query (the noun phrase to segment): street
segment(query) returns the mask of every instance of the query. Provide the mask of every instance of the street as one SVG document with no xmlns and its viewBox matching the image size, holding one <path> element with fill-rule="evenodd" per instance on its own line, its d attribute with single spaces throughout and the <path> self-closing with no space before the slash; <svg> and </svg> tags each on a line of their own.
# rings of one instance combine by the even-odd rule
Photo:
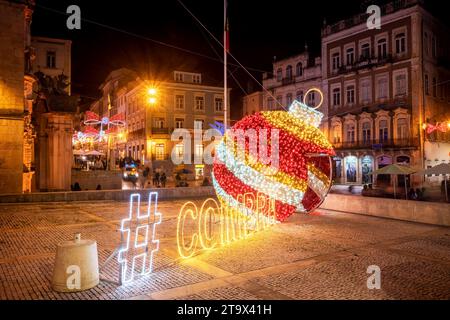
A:
<svg viewBox="0 0 450 320">
<path fill-rule="evenodd" d="M 185 201 L 159 201 L 159 210 L 164 218 L 159 228 L 160 250 L 155 257 L 154 273 L 129 285 L 119 287 L 114 283 L 103 281 L 93 289 L 77 293 L 57 293 L 50 289 L 56 244 L 61 241 L 72 239 L 74 233 L 81 232 L 83 239 L 97 239 L 100 267 L 119 244 L 119 221 L 127 215 L 128 202 L 91 202 L 16 204 L 0 205 L 0 299 L 246 299 L 450 299 L 450 228 L 319 210 L 310 215 L 296 215 L 288 221 L 227 246 L 203 253 L 193 258 L 182 260 L 178 257 L 176 241 L 177 212 Z M 367 268 L 372 265 L 379 266 L 381 271 L 381 289 L 368 290 L 367 285 Z M 104 278 L 117 278 L 118 270 L 117 261 L 113 260 L 100 275 Z"/>
</svg>

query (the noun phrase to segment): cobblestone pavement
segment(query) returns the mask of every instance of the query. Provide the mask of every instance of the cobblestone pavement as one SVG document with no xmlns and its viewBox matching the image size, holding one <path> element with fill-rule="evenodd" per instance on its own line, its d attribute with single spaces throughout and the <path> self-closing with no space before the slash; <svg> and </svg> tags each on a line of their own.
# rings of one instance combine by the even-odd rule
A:
<svg viewBox="0 0 450 320">
<path fill-rule="evenodd" d="M 74 232 L 81 232 L 83 237 L 97 240 L 99 255 L 99 265 L 103 264 L 119 243 L 120 238 L 118 228 L 121 220 L 127 213 L 128 203 L 122 202 L 14 204 L 0 206 L 0 299 L 254 299 L 450 299 L 450 228 L 441 227 L 320 210 L 311 215 L 297 215 L 286 223 L 280 224 L 245 239 L 186 260 L 179 260 L 176 245 L 177 213 L 184 201 L 160 201 L 159 210 L 163 215 L 163 221 L 158 230 L 158 235 L 161 240 L 161 250 L 156 254 L 154 272 L 149 276 L 138 280 L 131 285 L 119 286 L 109 281 L 101 281 L 97 287 L 80 293 L 59 293 L 52 291 L 50 285 L 57 242 L 72 239 Z M 381 268 L 381 290 L 371 290 L 367 289 L 367 267 L 374 264 Z M 112 279 L 118 275 L 118 267 L 114 259 L 102 272 L 102 278 Z"/>
</svg>

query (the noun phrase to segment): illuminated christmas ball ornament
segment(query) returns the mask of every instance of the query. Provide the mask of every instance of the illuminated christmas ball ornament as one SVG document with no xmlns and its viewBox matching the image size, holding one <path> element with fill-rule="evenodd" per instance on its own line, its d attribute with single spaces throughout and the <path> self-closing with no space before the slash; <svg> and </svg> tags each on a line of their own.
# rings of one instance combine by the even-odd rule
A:
<svg viewBox="0 0 450 320">
<path fill-rule="evenodd" d="M 234 125 L 224 136 L 217 146 L 212 176 L 213 183 L 217 196 L 222 203 L 235 208 L 243 214 L 249 215 L 247 204 L 241 203 L 243 194 L 253 194 L 256 200 L 261 193 L 275 202 L 276 219 L 282 222 L 296 212 L 309 213 L 318 207 L 324 200 L 331 186 L 331 157 L 335 154 L 331 144 L 319 128 L 323 114 L 316 110 L 323 103 L 323 95 L 319 89 L 313 88 L 307 92 L 316 91 L 320 94 L 321 100 L 317 108 L 309 107 L 303 102 L 294 101 L 288 111 L 265 111 L 245 117 Z M 255 155 L 255 142 L 258 150 L 262 147 L 268 155 L 275 155 L 271 144 L 278 140 L 278 160 L 275 166 Z M 256 133 L 256 138 L 249 135 L 244 138 L 245 143 L 239 143 L 239 135 L 243 132 L 251 132 Z M 260 145 L 267 140 L 267 147 Z M 267 137 L 265 141 L 262 137 Z"/>
</svg>

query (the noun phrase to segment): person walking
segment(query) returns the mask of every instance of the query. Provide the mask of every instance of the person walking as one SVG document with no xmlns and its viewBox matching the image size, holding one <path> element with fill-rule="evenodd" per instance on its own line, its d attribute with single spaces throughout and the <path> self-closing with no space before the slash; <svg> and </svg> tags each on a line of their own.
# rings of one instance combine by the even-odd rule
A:
<svg viewBox="0 0 450 320">
<path fill-rule="evenodd" d="M 160 179 L 162 187 L 165 188 L 166 184 L 166 182 L 167 178 L 165 173 L 163 172 L 161 175 Z"/>
<path fill-rule="evenodd" d="M 160 181 L 160 173 L 158 172 L 156 172 L 154 176 L 154 186 L 159 187 Z"/>
</svg>

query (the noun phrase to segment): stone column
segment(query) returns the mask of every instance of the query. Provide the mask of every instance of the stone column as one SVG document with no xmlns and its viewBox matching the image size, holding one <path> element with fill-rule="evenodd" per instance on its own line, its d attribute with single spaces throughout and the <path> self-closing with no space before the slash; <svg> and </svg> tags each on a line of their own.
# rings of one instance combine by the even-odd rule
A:
<svg viewBox="0 0 450 320">
<path fill-rule="evenodd" d="M 40 117 L 38 150 L 37 155 L 39 162 L 37 170 L 37 178 L 40 191 L 66 191 L 70 190 L 72 161 L 73 156 L 72 147 L 73 115 L 68 113 L 51 113 L 43 113 Z"/>
</svg>

